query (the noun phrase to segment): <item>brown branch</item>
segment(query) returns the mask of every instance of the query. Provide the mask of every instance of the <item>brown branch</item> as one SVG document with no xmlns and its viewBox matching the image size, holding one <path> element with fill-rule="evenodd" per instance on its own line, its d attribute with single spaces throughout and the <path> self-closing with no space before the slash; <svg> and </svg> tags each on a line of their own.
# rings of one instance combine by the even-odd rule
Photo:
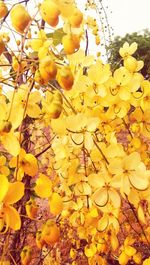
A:
<svg viewBox="0 0 150 265">
<path fill-rule="evenodd" d="M 53 139 L 54 139 L 56 135 L 54 135 L 54 136 L 51 140 L 49 145 L 47 147 L 37 154 L 34 156 L 37 158 L 47 151 L 50 147 L 51 149 L 51 143 Z"/>
<path fill-rule="evenodd" d="M 3 53 L 6 58 L 11 65 L 12 63 L 12 57 L 10 53 L 8 51 L 6 47 L 5 48 L 5 49 Z"/>
</svg>

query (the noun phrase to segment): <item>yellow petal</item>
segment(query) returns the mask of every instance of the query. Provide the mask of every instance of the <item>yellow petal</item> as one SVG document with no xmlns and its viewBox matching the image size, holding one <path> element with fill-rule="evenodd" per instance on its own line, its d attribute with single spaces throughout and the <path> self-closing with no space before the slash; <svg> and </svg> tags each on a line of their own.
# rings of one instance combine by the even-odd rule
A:
<svg viewBox="0 0 150 265">
<path fill-rule="evenodd" d="M 57 193 L 53 193 L 49 200 L 50 210 L 51 213 L 55 215 L 58 215 L 62 212 L 63 208 L 63 204 L 62 197 Z"/>
<path fill-rule="evenodd" d="M 146 259 L 145 259 L 143 263 L 143 265 L 149 265 L 150 263 L 150 258 Z"/>
<path fill-rule="evenodd" d="M 11 206 L 8 206 L 4 208 L 4 217 L 6 225 L 7 226 L 13 229 L 14 230 L 19 230 L 21 226 L 21 221 L 20 216 L 16 209 L 15 208 Z"/>
<path fill-rule="evenodd" d="M 111 248 L 112 246 L 113 251 L 114 251 L 118 248 L 119 244 L 118 239 L 116 236 L 117 235 L 112 234 L 110 238 Z"/>
<path fill-rule="evenodd" d="M 47 198 L 51 196 L 52 190 L 52 182 L 47 176 L 43 174 L 39 174 L 39 178 L 37 179 L 35 188 L 34 189 L 37 195 L 42 198 Z"/>
<path fill-rule="evenodd" d="M 146 224 L 145 214 L 144 213 L 143 209 L 141 205 L 139 205 L 137 213 L 138 213 L 138 218 L 142 223 Z"/>
<path fill-rule="evenodd" d="M 10 161 L 9 162 L 9 167 L 12 168 L 16 167 L 17 163 L 17 157 L 12 157 Z"/>
<path fill-rule="evenodd" d="M 7 177 L 3 175 L 0 175 L 0 202 L 2 202 L 7 193 L 9 187 L 9 183 Z"/>
<path fill-rule="evenodd" d="M 11 133 L 6 133 L 2 136 L 1 137 L 1 141 L 5 148 L 11 155 L 16 156 L 19 154 L 20 150 L 20 145 L 18 140 L 13 133 L 9 132 Z"/>
<path fill-rule="evenodd" d="M 37 51 L 40 49 L 41 46 L 42 48 L 43 42 L 41 39 L 33 39 L 30 44 L 32 49 L 32 50 Z"/>
<path fill-rule="evenodd" d="M 21 199 L 23 197 L 24 193 L 24 183 L 20 182 L 15 182 L 13 183 L 9 183 L 9 188 L 7 193 L 4 199 L 5 203 L 11 204 L 15 203 Z"/>
<path fill-rule="evenodd" d="M 118 220 L 115 216 L 111 215 L 110 217 L 109 215 L 109 225 L 111 225 L 112 224 L 117 234 L 119 232 L 120 226 Z"/>
<path fill-rule="evenodd" d="M 125 169 L 129 170 L 133 170 L 137 168 L 139 165 L 141 161 L 140 154 L 136 152 L 134 152 L 129 155 L 125 157 L 124 164 Z"/>
<path fill-rule="evenodd" d="M 92 257 L 96 254 L 97 250 L 96 246 L 94 245 L 96 244 L 90 244 L 90 246 L 87 245 L 84 250 L 86 256 L 88 257 Z"/>
<path fill-rule="evenodd" d="M 32 118 L 38 118 L 41 112 L 41 111 L 40 107 L 36 104 L 30 104 L 32 103 L 28 104 L 27 111 L 28 116 Z"/>
<path fill-rule="evenodd" d="M 148 179 L 143 177 L 143 178 L 138 176 L 137 174 L 139 173 L 135 173 L 133 172 L 129 177 L 130 182 L 135 189 L 139 190 L 143 190 L 147 189 L 149 185 L 149 181 Z"/>
<path fill-rule="evenodd" d="M 137 252 L 133 257 L 133 261 L 137 264 L 141 264 L 142 258 L 142 254 L 139 252 Z"/>
<path fill-rule="evenodd" d="M 23 162 L 22 166 L 24 170 L 25 173 L 30 176 L 35 176 L 37 174 L 38 170 L 38 166 L 37 159 L 31 154 L 26 154 L 23 160 Z"/>
<path fill-rule="evenodd" d="M 82 195 L 91 195 L 91 189 L 90 185 L 86 182 L 80 182 L 78 183 L 77 183 L 74 189 L 75 193 L 75 195 L 79 196 Z"/>
<path fill-rule="evenodd" d="M 99 207 L 103 207 L 107 204 L 109 199 L 108 192 L 106 189 L 99 189 L 95 191 L 92 197 L 93 200 L 95 204 Z"/>
<path fill-rule="evenodd" d="M 98 224 L 98 228 L 97 226 L 98 231 L 103 231 L 107 228 L 109 224 L 109 220 L 107 215 L 105 215 L 99 220 Z"/>
<path fill-rule="evenodd" d="M 128 246 L 126 246 L 125 249 L 125 254 L 129 256 L 130 258 L 131 256 L 132 258 L 133 254 L 134 256 L 137 251 L 134 247 Z"/>
<path fill-rule="evenodd" d="M 109 195 L 109 199 L 110 199 L 112 203 L 115 208 L 119 208 L 121 205 L 121 201 L 120 197 L 118 193 L 115 189 L 110 190 L 108 191 Z"/>
<path fill-rule="evenodd" d="M 1 157 L 0 155 L 0 166 L 5 165 L 6 161 L 6 157 L 2 155 Z"/>
<path fill-rule="evenodd" d="M 6 176 L 8 176 L 10 172 L 9 168 L 5 166 L 2 166 L 0 169 L 0 173 Z"/>
<path fill-rule="evenodd" d="M 130 55 L 133 55 L 131 54 L 135 53 L 135 51 L 136 51 L 138 46 L 136 42 L 134 42 L 130 45 L 129 50 Z"/>
<path fill-rule="evenodd" d="M 128 263 L 129 259 L 128 254 L 127 256 L 125 252 L 122 252 L 119 257 L 118 260 L 119 264 L 122 265 L 126 265 Z"/>
<path fill-rule="evenodd" d="M 114 74 L 114 78 L 117 84 L 117 85 L 122 86 L 123 86 L 127 84 L 128 84 L 131 79 L 132 76 L 128 70 L 124 67 L 122 67 L 118 68 L 117 70 L 115 70 Z"/>
<path fill-rule="evenodd" d="M 97 174 L 93 173 L 89 175 L 88 178 L 88 182 L 92 187 L 97 188 L 102 188 L 105 184 L 105 179 L 99 174 Z"/>
</svg>

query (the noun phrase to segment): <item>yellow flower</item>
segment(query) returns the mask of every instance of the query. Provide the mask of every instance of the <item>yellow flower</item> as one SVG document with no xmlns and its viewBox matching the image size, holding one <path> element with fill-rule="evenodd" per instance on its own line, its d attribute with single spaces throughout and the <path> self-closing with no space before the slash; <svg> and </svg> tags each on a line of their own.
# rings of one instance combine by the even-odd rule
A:
<svg viewBox="0 0 150 265">
<path fill-rule="evenodd" d="M 15 171 L 15 176 L 17 173 L 17 176 L 16 176 L 18 180 L 22 180 L 24 173 L 32 177 L 36 175 L 38 171 L 38 166 L 37 159 L 34 157 L 35 156 L 29 153 L 26 153 L 24 149 L 21 149 L 19 156 L 19 158 L 15 157 L 12 158 L 9 163 L 9 166 L 13 168 L 16 167 L 17 167 Z M 18 168 L 17 166 L 18 164 Z"/>
<path fill-rule="evenodd" d="M 100 218 L 98 222 L 98 226 L 97 228 L 99 232 L 101 232 L 105 230 L 109 227 L 113 227 L 115 229 L 116 235 L 119 231 L 119 227 L 120 228 L 118 220 L 119 212 L 119 208 L 114 208 L 114 206 L 112 206 L 109 202 L 107 205 L 101 208 L 101 209 L 103 212 L 104 213 L 102 218 Z"/>
<path fill-rule="evenodd" d="M 110 201 L 115 208 L 119 208 L 121 204 L 120 196 L 119 195 L 117 191 L 111 185 L 111 178 L 108 174 L 103 164 L 100 166 L 104 167 L 101 169 L 101 172 L 97 174 L 93 173 L 88 176 L 88 181 L 90 185 L 94 188 L 94 192 L 92 196 L 92 199 L 96 205 L 96 206 L 100 207 L 104 207 Z"/>
<path fill-rule="evenodd" d="M 87 257 L 91 257 L 95 256 L 95 255 L 97 251 L 96 245 L 93 243 L 91 244 L 86 246 L 84 250 L 85 254 Z"/>
<path fill-rule="evenodd" d="M 6 165 L 5 167 L 6 161 L 6 157 L 2 155 L 1 157 L 0 155 L 0 174 L 7 176 L 8 176 L 10 171 L 8 167 Z"/>
<path fill-rule="evenodd" d="M 146 259 L 145 259 L 143 263 L 143 265 L 149 265 L 150 263 L 150 258 Z"/>
<path fill-rule="evenodd" d="M 93 88 L 97 93 L 99 96 L 104 97 L 106 96 L 107 92 L 106 87 L 102 85 L 109 79 L 109 78 L 111 75 L 110 66 L 109 64 L 103 65 L 101 61 L 98 60 L 94 65 L 90 66 L 88 72 L 88 76 L 93 83 Z"/>
<path fill-rule="evenodd" d="M 38 179 L 36 181 L 36 185 L 34 189 L 37 195 L 42 198 L 46 198 L 51 196 L 52 192 L 52 181 L 45 175 L 41 173 L 40 172 Z"/>
<path fill-rule="evenodd" d="M 9 227 L 14 230 L 19 230 L 21 226 L 21 220 L 19 214 L 15 208 L 11 205 L 13 204 L 20 200 L 23 197 L 24 193 L 24 185 L 22 182 L 18 182 L 10 183 L 5 175 L 0 175 L 0 184 L 1 182 L 0 189 L 0 218 L 5 222 L 3 223 L 7 225 L 6 226 L 5 230 L 6 232 Z M 3 225 L 1 228 L 2 231 L 3 227 Z"/>
<path fill-rule="evenodd" d="M 36 91 L 30 92 L 30 87 L 29 87 L 26 85 L 21 85 L 18 90 L 15 94 L 13 102 L 13 107 L 11 111 L 10 120 L 14 127 L 14 123 L 16 129 L 21 123 L 24 117 L 24 110 L 26 107 L 26 111 L 25 116 L 27 115 L 32 118 L 38 118 L 41 112 L 41 110 L 38 104 L 39 103 L 41 99 L 41 95 L 39 91 Z M 7 95 L 8 98 L 11 103 L 12 100 L 14 91 L 9 91 Z M 16 114 L 17 112 L 17 116 Z"/>
<path fill-rule="evenodd" d="M 124 59 L 124 65 L 127 70 L 131 72 L 131 73 L 140 71 L 143 67 L 144 66 L 144 62 L 142 61 L 137 61 L 134 57 L 130 56 L 128 56 L 128 57 Z"/>
<path fill-rule="evenodd" d="M 112 181 L 112 182 L 113 187 L 120 188 L 120 192 L 127 194 L 125 195 L 129 195 L 131 187 L 133 187 L 138 190 L 144 190 L 148 188 L 149 182 L 149 171 L 146 170 L 145 165 L 141 162 L 141 158 L 139 154 L 140 153 L 134 152 L 129 155 L 128 155 L 123 158 L 113 158 L 108 167 L 109 171 L 114 175 L 115 175 Z"/>
<path fill-rule="evenodd" d="M 63 202 L 62 198 L 58 193 L 54 192 L 49 199 L 50 212 L 54 215 L 58 215 L 62 212 L 63 208 Z"/>
<path fill-rule="evenodd" d="M 122 45 L 124 46 L 120 48 L 119 52 L 122 58 L 123 57 L 124 58 L 130 56 L 128 55 L 132 55 L 137 49 L 137 43 L 135 42 L 130 45 L 128 44 L 130 43 L 126 42 Z"/>
<path fill-rule="evenodd" d="M 131 258 L 131 257 L 135 257 L 135 256 L 137 252 L 137 251 L 134 247 L 130 246 L 135 242 L 135 240 L 132 236 L 128 236 L 125 240 L 123 246 L 121 248 L 122 251 L 118 258 L 119 264 L 122 265 L 126 265 Z"/>
<path fill-rule="evenodd" d="M 114 80 L 116 84 L 116 86 L 114 90 L 112 90 L 112 94 L 114 95 L 118 94 L 120 98 L 120 99 L 125 100 L 125 101 L 130 99 L 130 92 L 131 94 L 130 89 L 129 82 L 131 81 L 132 75 L 125 67 L 121 67 L 116 70 L 115 69 L 114 76 L 113 75 L 114 79 Z"/>
<path fill-rule="evenodd" d="M 14 123 L 13 125 L 9 119 L 9 121 L 7 120 L 8 112 L 8 107 L 5 101 L 4 100 L 0 102 L 0 141 L 3 145 L 6 150 L 12 155 L 17 156 L 19 153 L 20 149 L 20 145 L 18 140 L 16 136 L 15 135 L 13 130 L 17 128 L 14 127 Z M 16 113 L 15 115 L 15 120 L 16 118 Z"/>
<path fill-rule="evenodd" d="M 46 41 L 47 38 L 45 33 L 44 30 L 40 30 L 38 33 L 38 38 L 34 39 L 32 39 L 30 43 L 31 47 L 34 51 L 39 51 L 39 49 L 43 46 L 45 41 Z"/>
</svg>

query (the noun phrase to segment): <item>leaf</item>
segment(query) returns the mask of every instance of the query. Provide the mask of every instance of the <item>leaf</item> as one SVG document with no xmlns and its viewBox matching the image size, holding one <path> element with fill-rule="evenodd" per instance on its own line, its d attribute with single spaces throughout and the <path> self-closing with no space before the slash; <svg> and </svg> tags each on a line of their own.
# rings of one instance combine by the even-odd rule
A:
<svg viewBox="0 0 150 265">
<path fill-rule="evenodd" d="M 56 30 L 52 33 L 48 33 L 46 34 L 47 38 L 52 38 L 53 40 L 54 45 L 56 46 L 61 43 L 62 39 L 62 38 L 65 34 L 63 30 L 63 28 L 60 28 Z"/>
</svg>

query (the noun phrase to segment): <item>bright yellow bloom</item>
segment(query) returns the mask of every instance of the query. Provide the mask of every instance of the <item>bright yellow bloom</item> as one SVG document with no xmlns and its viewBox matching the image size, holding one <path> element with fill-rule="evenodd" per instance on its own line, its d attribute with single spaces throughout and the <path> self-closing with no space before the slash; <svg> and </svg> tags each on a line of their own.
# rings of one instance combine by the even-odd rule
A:
<svg viewBox="0 0 150 265">
<path fill-rule="evenodd" d="M 130 43 L 126 42 L 122 45 L 124 46 L 120 48 L 119 52 L 122 58 L 123 57 L 124 58 L 130 56 L 128 55 L 132 55 L 137 49 L 137 43 L 135 42 L 130 45 L 128 44 Z"/>
<path fill-rule="evenodd" d="M 112 182 L 113 187 L 120 188 L 121 192 L 127 194 L 125 195 L 129 195 L 131 187 L 133 187 L 138 190 L 144 190 L 148 188 L 149 184 L 149 175 L 150 175 L 149 171 L 146 171 L 145 165 L 141 162 L 141 158 L 139 154 L 140 153 L 134 152 L 129 155 L 124 157 L 125 158 L 113 158 L 108 167 L 109 171 L 114 175 Z"/>
<path fill-rule="evenodd" d="M 116 95 L 118 94 L 120 98 L 120 99 L 125 100 L 125 101 L 130 99 L 130 92 L 131 94 L 130 89 L 129 82 L 131 81 L 132 75 L 125 67 L 121 67 L 116 70 L 115 69 L 114 76 L 113 75 L 114 79 L 114 80 L 116 84 L 116 87 L 110 92 L 114 95 Z"/>
<path fill-rule="evenodd" d="M 7 176 L 8 176 L 10 171 L 8 167 L 6 165 L 5 167 L 6 161 L 6 157 L 2 155 L 1 157 L 0 155 L 0 174 Z"/>
<path fill-rule="evenodd" d="M 134 57 L 130 56 L 128 56 L 128 57 L 124 59 L 124 65 L 126 69 L 132 73 L 140 71 L 143 67 L 144 65 L 143 61 L 137 61 Z"/>
<path fill-rule="evenodd" d="M 92 257 L 96 254 L 97 250 L 96 246 L 93 242 L 92 244 L 86 246 L 84 250 L 86 256 L 88 257 Z"/>
<path fill-rule="evenodd" d="M 149 265 L 150 263 L 150 258 L 146 259 L 145 259 L 143 263 L 143 265 Z"/>
<path fill-rule="evenodd" d="M 36 181 L 36 185 L 34 189 L 37 195 L 42 198 L 46 198 L 51 196 L 52 192 L 52 181 L 45 175 L 41 173 L 40 172 L 38 179 Z"/>
<path fill-rule="evenodd" d="M 111 76 L 110 65 L 106 64 L 107 65 L 103 65 L 101 61 L 98 60 L 96 63 L 89 67 L 88 74 L 89 79 L 93 82 L 93 88 L 99 96 L 104 97 L 106 96 L 107 92 L 106 88 L 103 85 L 109 78 Z"/>
<path fill-rule="evenodd" d="M 8 107 L 5 101 L 1 101 L 0 104 L 0 141 L 3 145 L 6 150 L 12 155 L 17 156 L 19 153 L 20 149 L 20 145 L 18 140 L 16 136 L 15 137 L 14 129 L 16 129 L 16 127 L 11 122 L 7 120 L 8 118 Z M 15 120 L 16 118 L 16 113 L 15 115 Z"/>
<path fill-rule="evenodd" d="M 119 214 L 119 208 L 114 208 L 114 206 L 112 206 L 109 202 L 106 206 L 102 207 L 101 208 L 101 209 L 103 213 L 103 217 L 98 221 L 98 225 L 97 230 L 101 232 L 105 230 L 109 227 L 113 227 L 114 231 L 115 229 L 116 235 L 119 231 L 119 227 L 120 228 L 118 220 Z"/>
<path fill-rule="evenodd" d="M 10 161 L 9 165 L 12 169 L 13 168 L 15 167 L 15 176 L 17 173 L 17 176 L 16 176 L 18 180 L 22 180 L 24 173 L 32 177 L 36 175 L 38 171 L 38 165 L 37 160 L 34 155 L 30 154 L 31 153 L 26 153 L 24 149 L 21 149 L 19 156 L 19 158 L 17 157 L 13 157 Z M 16 168 L 17 166 L 19 167 L 17 168 Z"/>
<path fill-rule="evenodd" d="M 4 225 L 6 225 L 5 232 L 9 227 L 14 230 L 19 230 L 21 226 L 21 221 L 19 213 L 17 211 L 12 205 L 13 204 L 20 200 L 23 197 L 24 193 L 24 184 L 21 182 L 16 182 L 10 183 L 5 175 L 0 175 L 0 184 L 1 182 L 0 189 L 0 218 L 4 221 Z M 3 227 L 3 225 L 1 228 L 2 231 Z"/>
<path fill-rule="evenodd" d="M 121 204 L 120 196 L 119 195 L 117 191 L 113 187 L 111 184 L 111 182 L 112 178 L 109 176 L 107 171 L 103 164 L 101 164 L 101 172 L 97 174 L 93 173 L 88 176 L 88 181 L 90 185 L 94 188 L 94 192 L 92 196 L 92 199 L 96 205 L 96 206 L 101 207 L 105 206 L 109 201 L 110 201 L 115 208 L 119 208 Z"/>
<path fill-rule="evenodd" d="M 30 87 L 29 87 L 26 85 L 21 85 L 18 90 L 15 94 L 13 102 L 13 107 L 11 111 L 10 120 L 12 123 L 14 127 L 14 123 L 16 128 L 20 125 L 24 117 L 25 116 L 27 115 L 32 118 L 38 118 L 41 112 L 41 110 L 38 104 L 39 103 L 41 99 L 41 95 L 39 91 L 36 91 L 30 92 Z M 13 93 L 15 92 L 9 91 L 7 95 L 7 96 L 11 103 L 13 97 Z M 24 116 L 24 111 L 26 107 L 26 111 Z M 17 112 L 17 116 L 16 114 Z"/>
<path fill-rule="evenodd" d="M 53 192 L 50 198 L 49 197 L 50 212 L 55 215 L 58 215 L 62 212 L 63 208 L 63 203 L 62 198 L 58 193 L 54 192 L 54 194 Z"/>
</svg>

